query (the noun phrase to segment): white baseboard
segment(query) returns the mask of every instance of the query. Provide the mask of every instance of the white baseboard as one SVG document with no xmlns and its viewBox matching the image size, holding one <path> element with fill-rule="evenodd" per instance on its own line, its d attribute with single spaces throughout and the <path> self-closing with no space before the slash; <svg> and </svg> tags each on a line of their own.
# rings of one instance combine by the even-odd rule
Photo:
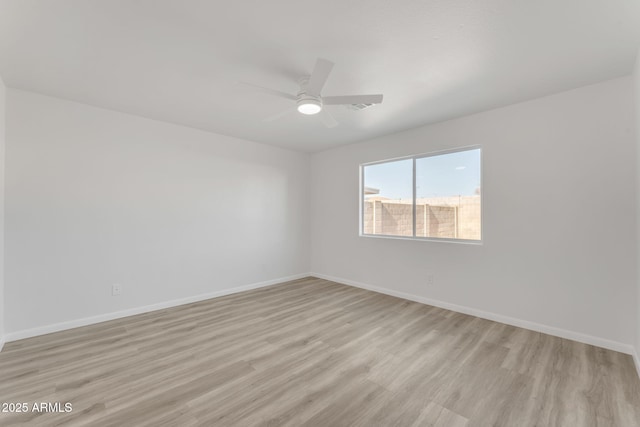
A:
<svg viewBox="0 0 640 427">
<path fill-rule="evenodd" d="M 6 334 L 3 341 L 9 342 L 32 337 L 107 321 L 134 315 L 163 309 L 223 296 L 274 285 L 289 281 L 309 277 L 308 273 L 299 274 L 241 286 L 183 298 L 130 309 L 93 316 L 19 331 Z"/>
<path fill-rule="evenodd" d="M 640 377 L 640 360 L 637 349 L 635 348 L 634 347 L 632 355 L 635 365 L 638 376 Z"/>
<path fill-rule="evenodd" d="M 631 355 L 635 355 L 636 367 L 640 366 L 639 361 L 635 352 L 633 346 L 626 344 L 606 339 L 559 328 L 502 315 L 464 306 L 449 303 L 402 292 L 345 279 L 312 272 L 310 276 L 364 289 L 421 303 L 502 323 L 575 341 L 596 346 Z"/>
<path fill-rule="evenodd" d="M 633 346 L 589 335 L 502 315 L 406 293 L 342 278 L 316 273 L 302 273 L 294 275 L 213 292 L 115 312 L 98 315 L 10 333 L 0 339 L 0 352 L 4 343 L 60 331 L 158 310 L 191 303 L 259 288 L 267 287 L 289 281 L 311 276 L 388 295 L 397 297 L 458 312 L 551 335 L 576 341 L 632 355 L 640 377 L 640 357 Z"/>
</svg>

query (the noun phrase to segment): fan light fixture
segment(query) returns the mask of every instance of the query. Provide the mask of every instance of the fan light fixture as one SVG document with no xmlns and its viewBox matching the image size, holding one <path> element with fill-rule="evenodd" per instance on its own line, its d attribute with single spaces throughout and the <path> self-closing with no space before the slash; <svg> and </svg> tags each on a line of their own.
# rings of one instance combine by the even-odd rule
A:
<svg viewBox="0 0 640 427">
<path fill-rule="evenodd" d="M 319 113 L 322 109 L 322 104 L 320 100 L 312 97 L 301 97 L 297 104 L 297 110 L 301 113 L 307 115 L 313 115 Z"/>
</svg>

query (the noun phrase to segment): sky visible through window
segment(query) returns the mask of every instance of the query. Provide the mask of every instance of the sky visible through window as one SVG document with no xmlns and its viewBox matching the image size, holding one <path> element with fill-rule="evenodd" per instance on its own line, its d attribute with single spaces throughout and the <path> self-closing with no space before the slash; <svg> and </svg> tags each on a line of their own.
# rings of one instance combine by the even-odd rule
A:
<svg viewBox="0 0 640 427">
<path fill-rule="evenodd" d="M 416 197 L 421 198 L 426 197 L 459 196 L 475 195 L 480 187 L 480 149 L 468 150 L 432 156 L 416 159 Z M 382 164 L 365 166 L 364 175 L 364 186 L 380 190 L 379 196 L 394 199 L 412 199 L 412 159 L 406 159 Z"/>
</svg>

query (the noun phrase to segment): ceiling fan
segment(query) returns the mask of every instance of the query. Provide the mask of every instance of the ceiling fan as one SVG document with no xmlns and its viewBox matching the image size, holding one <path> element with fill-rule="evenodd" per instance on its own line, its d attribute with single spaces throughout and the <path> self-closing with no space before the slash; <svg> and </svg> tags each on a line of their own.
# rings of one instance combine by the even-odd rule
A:
<svg viewBox="0 0 640 427">
<path fill-rule="evenodd" d="M 331 128 L 337 126 L 338 123 L 329 112 L 322 108 L 326 105 L 344 105 L 349 106 L 353 109 L 360 110 L 382 102 L 383 98 L 383 94 L 363 95 L 322 96 L 321 92 L 332 70 L 334 63 L 325 59 L 318 58 L 313 71 L 310 76 L 306 76 L 299 79 L 300 88 L 297 94 L 295 95 L 245 82 L 241 83 L 263 92 L 294 101 L 298 112 L 307 115 L 314 115 L 322 112 L 320 117 L 325 126 Z M 265 121 L 273 121 L 293 111 L 293 109 L 289 109 L 274 116 L 265 119 Z"/>
</svg>

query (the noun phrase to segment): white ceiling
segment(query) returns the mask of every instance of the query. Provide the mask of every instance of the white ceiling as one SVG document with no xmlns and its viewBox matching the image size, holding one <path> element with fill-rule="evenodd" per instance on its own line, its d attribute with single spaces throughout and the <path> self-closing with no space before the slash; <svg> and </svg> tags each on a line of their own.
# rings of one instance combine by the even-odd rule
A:
<svg viewBox="0 0 640 427">
<path fill-rule="evenodd" d="M 0 75 L 9 86 L 292 149 L 317 151 L 605 80 L 630 73 L 640 42 L 640 0 L 239 0 L 235 1 L 195 0 L 0 0 Z M 310 73 L 318 56 L 337 63 L 322 93 L 326 95 L 385 93 L 383 104 L 358 112 L 338 106 L 327 106 L 341 125 L 328 130 L 317 117 L 293 113 L 271 123 L 262 120 L 290 107 L 290 101 L 250 90 L 237 82 L 246 81 L 295 94 L 297 77 Z"/>
</svg>

